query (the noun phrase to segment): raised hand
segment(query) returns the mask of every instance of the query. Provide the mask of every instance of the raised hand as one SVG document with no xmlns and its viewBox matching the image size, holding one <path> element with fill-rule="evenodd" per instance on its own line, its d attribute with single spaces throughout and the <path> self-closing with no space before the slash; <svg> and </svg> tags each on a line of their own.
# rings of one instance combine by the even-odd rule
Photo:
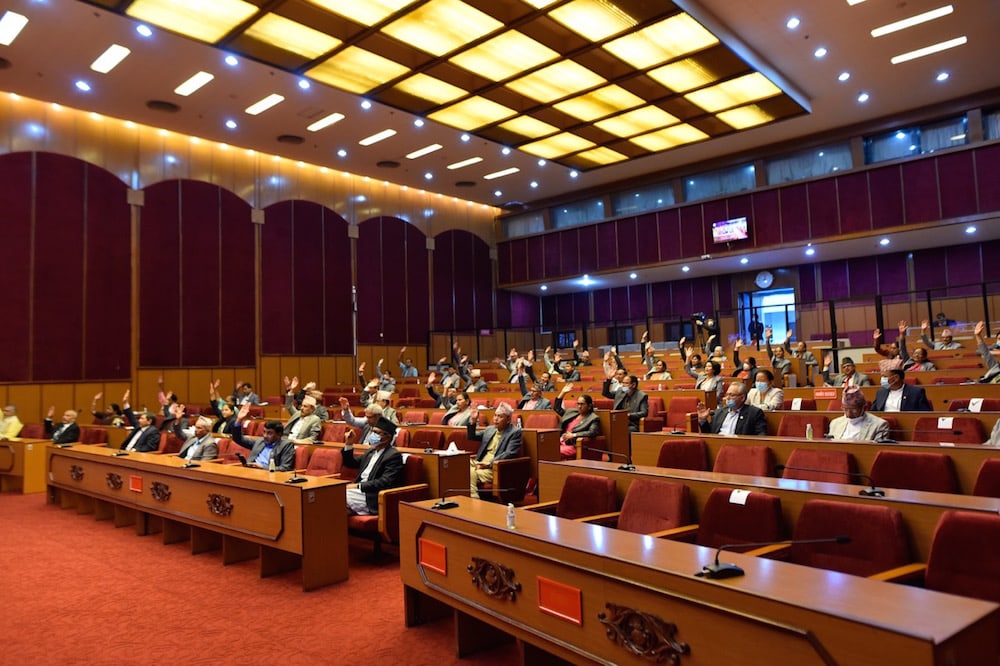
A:
<svg viewBox="0 0 1000 666">
<path fill-rule="evenodd" d="M 289 390 L 294 390 L 298 387 L 299 383 L 299 379 L 297 376 L 293 376 L 290 383 L 289 388 Z"/>
<path fill-rule="evenodd" d="M 345 397 L 340 397 L 338 402 L 342 410 L 349 410 L 350 406 L 349 400 Z"/>
<path fill-rule="evenodd" d="M 921 321 L 921 332 L 925 332 L 929 330 L 930 326 L 929 320 L 925 319 Z"/>
<path fill-rule="evenodd" d="M 430 385 L 434 384 L 436 382 L 437 376 L 435 372 L 430 372 L 427 379 L 427 384 Z"/>
<path fill-rule="evenodd" d="M 711 413 L 709 409 L 703 401 L 699 401 L 696 408 L 699 421 L 708 421 L 711 415 Z"/>
<path fill-rule="evenodd" d="M 974 333 L 977 338 L 982 338 L 985 331 L 985 321 L 979 321 L 975 326 Z"/>
<path fill-rule="evenodd" d="M 384 358 L 380 358 L 377 363 L 378 366 L 381 366 L 384 362 Z"/>
<path fill-rule="evenodd" d="M 405 345 L 403 348 L 402 346 L 399 352 L 400 354 L 404 354 L 406 351 L 407 347 Z"/>
<path fill-rule="evenodd" d="M 303 387 L 303 390 L 307 391 L 311 391 L 315 389 L 317 384 L 313 381 L 312 381 L 308 383 Z"/>
<path fill-rule="evenodd" d="M 359 374 L 363 374 L 366 366 L 366 362 L 361 362 L 359 366 L 358 371 Z"/>
<path fill-rule="evenodd" d="M 567 382 L 562 388 L 559 395 L 560 397 L 564 396 L 568 393 L 573 390 L 573 385 L 571 382 Z"/>
<path fill-rule="evenodd" d="M 899 332 L 901 336 L 905 336 L 909 325 L 906 320 L 900 320 L 898 327 Z"/>
<path fill-rule="evenodd" d="M 46 418 L 51 420 L 53 418 L 55 411 L 55 405 L 51 405 L 47 411 L 47 413 Z"/>
<path fill-rule="evenodd" d="M 248 417 L 250 410 L 250 403 L 245 403 L 241 406 L 236 418 L 240 422 L 244 421 Z"/>
<path fill-rule="evenodd" d="M 183 415 L 185 411 L 185 406 L 179 403 L 175 403 L 169 407 L 170 412 L 175 418 L 180 419 Z"/>
<path fill-rule="evenodd" d="M 447 357 L 441 357 L 438 361 L 438 365 L 444 364 L 447 360 Z"/>
<path fill-rule="evenodd" d="M 739 350 L 744 344 L 742 339 L 737 339 L 734 343 L 733 347 L 734 351 Z"/>
<path fill-rule="evenodd" d="M 99 392 L 95 394 L 93 398 L 93 402 L 95 403 L 102 398 L 103 394 L 103 392 Z"/>
<path fill-rule="evenodd" d="M 573 348 L 575 349 L 579 349 L 580 345 L 580 341 L 578 339 L 574 339 L 573 344 Z"/>
<path fill-rule="evenodd" d="M 878 339 L 882 337 L 882 333 L 881 329 L 877 328 L 875 328 L 873 332 L 873 339 L 877 341 Z"/>
<path fill-rule="evenodd" d="M 773 328 L 769 326 L 765 328 L 765 339 L 771 339 L 773 336 Z"/>
<path fill-rule="evenodd" d="M 130 389 L 127 389 L 124 394 L 122 400 L 122 406 L 124 407 L 129 401 L 130 393 Z"/>
<path fill-rule="evenodd" d="M 217 389 L 220 385 L 221 383 L 221 379 L 217 378 L 211 383 L 211 385 L 213 389 Z"/>
<path fill-rule="evenodd" d="M 283 383 L 286 389 L 287 390 L 285 391 L 290 390 L 291 385 L 291 381 L 287 375 L 283 377 Z"/>
<path fill-rule="evenodd" d="M 824 367 L 827 368 L 832 364 L 833 358 L 833 357 L 832 353 L 828 352 L 824 357 Z"/>
</svg>

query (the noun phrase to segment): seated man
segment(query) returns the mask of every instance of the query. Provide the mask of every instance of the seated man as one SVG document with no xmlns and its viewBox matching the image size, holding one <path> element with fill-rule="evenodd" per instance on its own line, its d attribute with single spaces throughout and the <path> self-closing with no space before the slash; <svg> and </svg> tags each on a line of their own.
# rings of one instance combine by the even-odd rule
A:
<svg viewBox="0 0 1000 666">
<path fill-rule="evenodd" d="M 197 418 L 193 427 L 189 428 L 182 428 L 181 418 L 184 413 L 184 405 L 177 404 L 170 406 L 174 417 L 172 422 L 174 434 L 183 441 L 183 445 L 177 456 L 188 461 L 209 460 L 218 457 L 218 446 L 210 431 L 212 421 L 207 417 L 201 416 Z"/>
<path fill-rule="evenodd" d="M 824 365 L 822 372 L 825 384 L 837 387 L 864 386 L 868 386 L 872 385 L 870 378 L 864 373 L 856 372 L 855 363 L 851 357 L 844 357 L 841 362 L 841 374 L 831 376 L 829 371 L 833 358 L 832 353 L 827 353 L 824 359 Z"/>
<path fill-rule="evenodd" d="M 149 452 L 158 451 L 160 442 L 160 433 L 155 426 L 155 416 L 152 412 L 146 411 L 140 412 L 138 415 L 134 414 L 129 404 L 130 391 L 126 390 L 122 400 L 123 411 L 126 421 L 131 427 L 132 431 L 119 448 L 126 451 Z"/>
<path fill-rule="evenodd" d="M 433 371 L 428 376 L 425 387 L 431 398 L 435 400 L 436 407 L 440 409 L 450 409 L 455 403 L 457 394 L 459 389 L 454 386 L 445 387 L 442 383 L 440 392 L 435 391 L 434 386 L 437 376 Z"/>
<path fill-rule="evenodd" d="M 928 320 L 921 321 L 921 339 L 925 345 L 935 350 L 954 350 L 963 348 L 962 344 L 953 340 L 953 336 L 952 332 L 948 327 L 941 330 L 939 335 L 940 339 L 933 342 L 929 339 L 928 334 L 931 328 Z"/>
<path fill-rule="evenodd" d="M 412 358 L 408 357 L 403 358 L 407 348 L 405 346 L 400 349 L 397 361 L 403 378 L 414 378 L 418 377 L 418 369 L 414 366 Z"/>
<path fill-rule="evenodd" d="M 529 390 L 526 386 L 525 377 L 522 370 L 518 375 L 518 381 L 520 389 L 522 393 L 522 398 L 517 407 L 520 410 L 547 410 L 551 409 L 551 405 L 548 399 L 542 395 L 541 383 L 535 383 Z"/>
<path fill-rule="evenodd" d="M 61 423 L 57 426 L 54 425 L 53 418 L 55 411 L 54 406 L 50 406 L 44 421 L 45 434 L 51 437 L 52 441 L 56 444 L 66 444 L 79 441 L 80 431 L 77 421 L 77 412 L 74 410 L 66 410 L 63 415 Z"/>
<path fill-rule="evenodd" d="M 767 434 L 767 425 L 766 418 L 762 410 L 746 403 L 748 391 L 746 385 L 741 382 L 733 382 L 728 388 L 724 396 L 724 408 L 717 409 L 713 417 L 711 412 L 703 402 L 698 402 L 697 411 L 701 432 L 714 434 L 735 435 L 754 435 L 761 436 Z"/>
<path fill-rule="evenodd" d="M 232 400 L 233 404 L 242 406 L 243 404 L 258 405 L 262 404 L 258 395 L 253 392 L 252 384 L 248 382 L 238 382 L 232 395 Z"/>
<path fill-rule="evenodd" d="M 889 429 L 888 422 L 878 417 L 866 412 L 867 402 L 860 388 L 856 387 L 845 389 L 842 399 L 844 411 L 844 416 L 838 417 L 831 422 L 829 433 L 830 437 L 837 440 L 871 440 L 876 441 L 889 438 Z"/>
<path fill-rule="evenodd" d="M 376 404 L 382 408 L 382 416 L 398 426 L 399 422 L 397 411 L 391 405 L 391 401 L 392 393 L 388 391 L 379 390 L 376 395 Z"/>
<path fill-rule="evenodd" d="M 17 415 L 15 406 L 11 404 L 3 407 L 3 416 L 0 420 L 0 441 L 16 438 L 20 432 L 23 426 Z"/>
<path fill-rule="evenodd" d="M 492 464 L 494 460 L 510 459 L 520 456 L 522 443 L 522 430 L 512 424 L 512 409 L 508 403 L 500 403 L 494 410 L 493 424 L 480 431 L 476 428 L 476 420 L 471 420 L 467 425 L 467 439 L 481 442 L 476 454 L 470 461 L 470 497 L 479 498 L 478 485 L 491 483 L 493 479 Z"/>
<path fill-rule="evenodd" d="M 577 397 L 576 404 L 576 409 L 563 409 L 563 398 L 573 388 L 572 384 L 566 384 L 556 399 L 554 409 L 561 417 L 560 426 L 561 433 L 560 440 L 560 453 L 562 459 L 576 459 L 576 439 L 581 438 L 595 438 L 601 435 L 601 424 L 598 416 L 593 410 L 593 401 L 590 395 L 584 394 Z"/>
<path fill-rule="evenodd" d="M 469 373 L 469 379 L 468 384 L 465 390 L 468 392 L 484 392 L 489 391 L 489 385 L 482 378 L 481 370 L 477 368 L 472 368 Z"/>
<path fill-rule="evenodd" d="M 603 396 L 613 400 L 613 409 L 627 411 L 628 415 L 630 432 L 638 432 L 640 420 L 648 416 L 648 396 L 638 388 L 638 378 L 633 375 L 628 375 L 622 381 L 622 388 L 617 392 L 612 392 L 609 379 L 605 381 L 601 391 Z"/>
<path fill-rule="evenodd" d="M 873 411 L 897 412 L 902 411 L 931 411 L 932 407 L 927 399 L 925 390 L 918 386 L 909 385 L 904 382 L 905 373 L 902 369 L 896 368 L 884 372 L 882 376 L 882 384 L 876 394 L 872 407 Z"/>
<path fill-rule="evenodd" d="M 974 332 L 977 342 L 977 351 L 985 362 L 986 372 L 978 381 L 981 383 L 1000 383 L 1000 364 L 994 356 L 992 350 L 996 347 L 991 347 L 985 337 L 985 321 L 979 321 L 975 327 Z M 998 343 L 1000 343 L 1000 335 L 998 335 Z"/>
<path fill-rule="evenodd" d="M 349 402 L 347 398 L 341 397 L 339 400 L 343 420 L 350 425 L 361 429 L 360 441 L 365 442 L 371 433 L 374 426 L 382 416 L 382 407 L 376 404 L 371 404 L 364 409 L 364 418 L 354 416 L 351 411 Z"/>
<path fill-rule="evenodd" d="M 319 439 L 322 427 L 322 422 L 319 416 L 315 414 L 317 402 L 314 397 L 307 395 L 301 400 L 301 409 L 296 408 L 292 394 L 287 392 L 285 406 L 291 417 L 286 424 L 283 429 L 294 444 L 313 444 Z"/>
<path fill-rule="evenodd" d="M 259 438 L 251 437 L 244 437 L 242 431 L 242 425 L 249 413 L 250 403 L 242 404 L 232 431 L 232 438 L 235 443 L 251 450 L 248 459 L 248 466 L 253 466 L 268 469 L 273 459 L 275 471 L 290 471 L 294 470 L 295 446 L 291 441 L 283 437 L 284 430 L 281 421 L 273 420 L 265 422 L 264 436 Z"/>
<path fill-rule="evenodd" d="M 391 445 L 396 433 L 396 425 L 380 416 L 372 426 L 365 442 L 370 447 L 359 459 L 354 456 L 353 445 L 354 434 L 352 430 L 345 434 L 346 444 L 343 450 L 343 467 L 360 470 L 354 481 L 346 490 L 348 512 L 360 515 L 378 515 L 378 495 L 380 491 L 398 486 L 403 478 L 403 455 Z"/>
</svg>

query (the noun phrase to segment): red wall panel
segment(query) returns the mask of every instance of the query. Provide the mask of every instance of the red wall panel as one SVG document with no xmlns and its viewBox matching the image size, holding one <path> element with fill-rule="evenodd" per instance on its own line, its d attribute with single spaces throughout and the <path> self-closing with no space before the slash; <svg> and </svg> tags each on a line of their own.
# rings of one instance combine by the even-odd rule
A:
<svg viewBox="0 0 1000 666">
<path fill-rule="evenodd" d="M 680 208 L 681 252 L 682 257 L 699 257 L 705 253 L 704 234 L 705 234 L 703 222 L 701 206 L 695 205 Z"/>
<path fill-rule="evenodd" d="M 628 286 L 628 295 L 629 305 L 628 318 L 633 321 L 647 318 L 648 310 L 647 289 L 645 284 L 638 284 Z"/>
<path fill-rule="evenodd" d="M 983 212 L 1000 210 L 1000 144 L 994 144 L 975 151 L 975 168 L 979 209 Z"/>
<path fill-rule="evenodd" d="M 455 326 L 455 311 L 454 292 L 451 286 L 453 248 L 456 239 L 453 233 L 445 233 L 435 237 L 435 247 L 433 255 L 433 287 L 434 296 L 433 300 L 434 312 L 433 329 L 438 330 L 453 330 Z"/>
<path fill-rule="evenodd" d="M 265 208 L 265 224 L 260 227 L 261 259 L 261 288 L 260 309 L 261 331 L 261 351 L 265 354 L 294 354 L 294 322 L 291 301 L 293 290 L 293 201 L 282 201 Z"/>
<path fill-rule="evenodd" d="M 505 284 L 511 282 L 511 267 L 510 263 L 511 255 L 511 242 L 502 242 L 498 244 L 498 280 L 501 284 Z"/>
<path fill-rule="evenodd" d="M 775 189 L 762 192 L 754 193 L 752 197 L 754 214 L 750 221 L 751 231 L 751 236 L 754 240 L 756 247 L 764 247 L 781 243 L 782 218 L 779 191 Z"/>
<path fill-rule="evenodd" d="M 809 213 L 810 224 L 809 239 L 840 234 L 837 189 L 837 181 L 832 179 L 825 179 L 812 182 L 808 184 Z"/>
<path fill-rule="evenodd" d="M 562 254 L 561 248 L 562 238 L 561 234 L 551 233 L 539 238 L 538 242 L 542 243 L 544 247 L 544 276 L 547 278 L 559 278 L 562 274 L 561 258 Z"/>
<path fill-rule="evenodd" d="M 180 365 L 187 367 L 220 365 L 220 275 L 219 271 L 220 251 L 220 189 L 211 183 L 192 181 L 182 181 L 180 187 L 180 201 L 179 230 L 181 242 L 179 288 L 181 299 L 181 314 L 176 324 L 181 339 L 181 352 Z"/>
<path fill-rule="evenodd" d="M 936 159 L 937 165 L 938 184 L 941 200 L 941 210 L 943 218 L 949 218 L 975 214 L 978 210 L 976 195 L 976 186 L 973 157 L 973 153 L 967 151 L 940 156 Z"/>
<path fill-rule="evenodd" d="M 0 381 L 28 381 L 30 377 L 29 363 L 30 315 L 30 279 L 32 212 L 32 173 L 34 161 L 34 153 L 13 153 L 0 156 L 0 209 L 3 213 L 0 217 L 0 232 L 4 240 L 4 260 L 0 262 L 0 284 L 4 285 L 4 306 L 7 313 L 6 320 L 0 328 L 0 347 L 3 351 L 4 362 L 0 364 Z"/>
<path fill-rule="evenodd" d="M 220 317 L 218 324 L 221 342 L 220 363 L 226 366 L 250 366 L 256 363 L 256 350 L 255 313 L 257 309 L 257 299 L 250 285 L 254 285 L 256 260 L 254 252 L 256 228 L 251 222 L 251 206 L 231 191 L 220 190 L 219 250 Z"/>
<path fill-rule="evenodd" d="M 557 236 L 559 240 L 561 259 L 561 275 L 565 276 L 578 274 L 580 270 L 579 245 L 579 237 L 578 230 L 574 229 L 558 232 Z"/>
<path fill-rule="evenodd" d="M 629 288 L 625 286 L 612 288 L 608 290 L 611 301 L 612 319 L 619 321 L 626 321 L 630 319 L 629 304 Z"/>
<path fill-rule="evenodd" d="M 541 238 L 535 237 L 527 245 L 527 253 L 520 256 L 527 259 L 527 280 L 539 280 L 544 278 L 545 274 L 545 266 L 544 245 Z"/>
<path fill-rule="evenodd" d="M 426 236 L 416 227 L 407 225 L 407 260 L 404 280 L 401 275 L 395 278 L 397 283 L 406 283 L 407 315 L 406 338 L 403 342 L 423 343 L 426 339 L 430 324 L 430 310 L 429 305 L 431 298 L 429 283 L 429 262 Z M 337 348 L 350 347 L 351 337 L 341 334 Z M 348 252 L 342 265 L 349 271 L 350 257 Z M 346 221 L 344 225 L 346 231 Z"/>
<path fill-rule="evenodd" d="M 871 219 L 869 205 L 869 196 L 867 175 L 863 173 L 844 175 L 837 179 L 837 189 L 840 217 L 841 233 L 848 234 L 871 230 Z"/>
<path fill-rule="evenodd" d="M 594 321 L 600 323 L 605 323 L 610 322 L 614 318 L 612 304 L 611 291 L 608 289 L 601 289 L 593 291 L 593 301 Z"/>
<path fill-rule="evenodd" d="M 617 236 L 617 223 L 612 221 L 596 225 L 597 240 L 598 270 L 610 270 L 616 268 L 619 264 L 618 260 L 619 240 Z"/>
<path fill-rule="evenodd" d="M 824 300 L 838 299 L 847 298 L 851 293 L 850 281 L 848 272 L 847 261 L 843 260 L 824 262 L 820 265 L 820 272 L 822 295 Z"/>
<path fill-rule="evenodd" d="M 657 215 L 653 213 L 636 217 L 637 251 L 637 260 L 639 264 L 646 265 L 656 263 L 659 258 L 658 232 Z"/>
<path fill-rule="evenodd" d="M 291 310 L 289 314 L 293 321 L 293 353 L 300 355 L 319 355 L 324 353 L 324 292 L 325 284 L 323 280 L 324 263 L 323 250 L 323 209 L 319 204 L 303 201 L 292 201 L 292 229 L 293 239 L 291 266 L 294 275 L 292 289 L 288 299 Z M 386 265 L 396 265 L 391 260 Z"/>
<path fill-rule="evenodd" d="M 145 189 L 144 205 L 140 212 L 139 235 L 139 365 L 144 366 L 178 367 L 181 362 L 181 341 L 179 333 L 180 309 L 179 272 L 181 247 L 179 224 L 182 181 L 174 180 L 154 184 Z"/>
<path fill-rule="evenodd" d="M 780 190 L 781 230 L 783 242 L 790 242 L 805 241 L 809 239 L 809 216 L 807 188 L 804 184 L 785 187 Z"/>
<path fill-rule="evenodd" d="M 679 208 L 665 211 L 657 212 L 657 231 L 659 247 L 659 256 L 661 261 L 669 261 L 678 259 L 682 257 L 680 242 L 680 223 Z"/>
<path fill-rule="evenodd" d="M 937 175 L 935 161 L 930 159 L 905 163 L 901 165 L 905 208 L 905 220 L 907 224 L 935 221 L 940 219 L 940 207 L 937 184 Z"/>
<path fill-rule="evenodd" d="M 618 257 L 615 266 L 619 265 L 626 266 L 635 266 L 638 262 L 638 250 L 637 223 L 635 217 L 630 217 L 617 221 L 617 241 Z"/>
<path fill-rule="evenodd" d="M 387 269 L 391 267 L 405 267 L 408 254 L 406 227 L 408 223 L 396 217 L 384 216 L 377 219 L 382 228 L 381 260 L 377 269 L 374 265 L 365 273 L 378 271 L 382 273 L 382 290 L 376 302 L 367 305 L 382 310 L 382 326 L 379 339 L 370 339 L 370 342 L 378 344 L 385 343 L 402 344 L 406 342 L 406 311 L 405 307 L 408 276 L 405 280 L 400 280 Z M 462 257 L 463 261 L 468 265 L 468 259 Z"/>
<path fill-rule="evenodd" d="M 873 228 L 877 229 L 898 226 L 903 224 L 903 194 L 901 177 L 898 165 L 872 170 L 868 172 L 869 187 Z"/>
<path fill-rule="evenodd" d="M 595 272 L 597 269 L 597 252 L 598 248 L 597 231 L 595 225 L 578 228 L 578 233 L 579 255 L 580 256 L 578 273 L 567 275 L 569 277 L 581 274 Z"/>
</svg>

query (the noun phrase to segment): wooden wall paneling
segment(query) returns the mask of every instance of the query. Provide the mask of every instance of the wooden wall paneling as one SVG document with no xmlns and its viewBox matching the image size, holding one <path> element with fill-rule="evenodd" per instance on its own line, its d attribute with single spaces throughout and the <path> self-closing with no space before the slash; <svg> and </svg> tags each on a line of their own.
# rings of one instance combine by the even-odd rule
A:
<svg viewBox="0 0 1000 666">
<path fill-rule="evenodd" d="M 935 160 L 938 180 L 937 186 L 941 200 L 941 214 L 944 219 L 976 214 L 979 210 L 976 194 L 976 178 L 974 160 L 974 153 L 967 151 L 938 156 Z"/>
<path fill-rule="evenodd" d="M 164 382 L 164 388 L 168 391 L 176 393 L 181 402 L 191 401 L 195 402 L 206 399 L 207 393 L 207 385 L 203 386 L 201 390 L 192 385 L 191 378 L 192 368 L 184 368 L 180 369 L 172 368 L 166 368 L 162 370 Z M 153 388 L 153 402 L 157 399 L 158 388 Z M 191 396 L 198 396 L 197 399 Z M 144 395 L 143 398 L 149 400 Z"/>
<path fill-rule="evenodd" d="M 353 386 L 355 382 L 355 371 L 354 360 L 352 356 L 338 356 L 334 358 L 336 377 L 335 383 L 328 386 L 342 385 L 343 387 Z M 414 353 L 414 362 L 424 375 L 423 370 L 427 363 L 417 365 L 417 357 Z"/>
<path fill-rule="evenodd" d="M 52 420 L 59 422 L 65 409 L 72 409 L 86 413 L 89 408 L 89 400 L 84 404 L 76 404 L 73 385 L 61 383 L 41 384 L 41 411 L 39 415 L 40 419 L 44 417 L 49 406 L 55 406 L 55 414 Z M 29 422 L 22 416 L 22 422 Z"/>
<path fill-rule="evenodd" d="M 5 323 L 0 328 L 0 347 L 3 351 L 4 362 L 0 364 L 0 381 L 28 381 L 30 377 L 30 316 L 31 312 L 30 289 L 30 271 L 32 216 L 32 178 L 34 153 L 13 153 L 0 156 L 0 214 L 0 232 L 4 240 L 4 261 L 0 261 L 0 284 L 4 285 Z"/>
<path fill-rule="evenodd" d="M 935 161 L 930 159 L 902 163 L 901 168 L 903 184 L 905 219 L 906 224 L 911 224 L 941 220 L 940 198 L 938 187 L 937 171 Z"/>
<path fill-rule="evenodd" d="M 845 333 L 859 331 L 873 331 L 875 326 L 874 313 L 871 307 L 867 305 L 860 305 L 858 306 L 846 306 L 837 308 L 838 332 Z"/>
<path fill-rule="evenodd" d="M 134 412 L 145 408 L 159 414 L 158 389 L 157 380 L 163 369 L 159 368 L 140 368 L 133 380 L 130 397 Z"/>
<path fill-rule="evenodd" d="M 209 387 L 217 374 L 216 368 L 191 368 L 187 373 L 185 388 L 182 394 L 173 384 L 167 383 L 167 389 L 173 388 L 178 395 L 179 400 L 186 405 L 206 406 L 209 401 Z M 224 386 L 221 382 L 218 391 L 225 392 Z M 233 386 L 227 386 L 230 391 Z M 265 399 L 263 394 L 260 398 Z"/>
<path fill-rule="evenodd" d="M 900 169 L 898 165 L 893 165 L 867 171 L 869 190 L 869 200 L 872 217 L 872 229 L 878 229 L 887 228 L 902 225 L 904 221 L 903 193 Z"/>
<path fill-rule="evenodd" d="M 24 423 L 41 423 L 50 404 L 56 404 L 51 402 L 43 405 L 42 384 L 12 384 L 7 387 L 7 401 L 17 407 L 20 420 Z M 71 402 L 72 396 L 67 394 L 66 401 L 61 407 L 57 405 L 56 409 L 62 409 L 75 408 L 75 404 Z"/>
<path fill-rule="evenodd" d="M 335 386 L 337 382 L 337 376 L 336 359 L 332 356 L 322 356 L 317 359 L 317 376 L 315 380 L 317 388 L 321 390 L 329 386 Z M 398 377 L 399 372 L 398 367 L 395 363 L 395 357 L 392 361 L 393 374 Z"/>
<path fill-rule="evenodd" d="M 820 309 L 814 308 L 803 308 L 796 311 L 797 320 L 794 341 L 815 339 L 816 336 L 827 337 L 829 331 L 828 318 L 824 319 L 821 315 Z"/>
</svg>

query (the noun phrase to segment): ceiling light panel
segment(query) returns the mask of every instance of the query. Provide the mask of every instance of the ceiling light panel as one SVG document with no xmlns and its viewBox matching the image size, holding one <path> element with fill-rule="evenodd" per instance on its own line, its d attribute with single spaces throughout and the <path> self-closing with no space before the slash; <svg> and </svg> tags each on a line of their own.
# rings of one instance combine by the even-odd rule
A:
<svg viewBox="0 0 1000 666">
<path fill-rule="evenodd" d="M 746 106 L 718 113 L 716 117 L 735 129 L 740 130 L 764 124 L 773 120 L 774 118 L 755 104 Z"/>
<path fill-rule="evenodd" d="M 502 123 L 498 127 L 502 129 L 530 139 L 534 139 L 553 134 L 558 132 L 560 128 L 532 117 L 523 115 Z"/>
<path fill-rule="evenodd" d="M 271 13 L 266 15 L 254 23 L 245 31 L 244 35 L 286 51 L 302 56 L 310 60 L 314 59 L 332 50 L 341 44 L 341 40 L 276 14 Z"/>
<path fill-rule="evenodd" d="M 603 48 L 637 69 L 646 69 L 717 44 L 718 39 L 686 13 L 681 13 L 651 26 L 607 43 Z"/>
<path fill-rule="evenodd" d="M 409 69 L 400 64 L 361 48 L 352 46 L 347 48 L 308 71 L 306 75 L 317 80 L 353 93 L 361 94 L 407 73 Z"/>
<path fill-rule="evenodd" d="M 876 38 L 915 26 L 953 13 L 953 5 L 948 5 L 897 21 L 871 30 L 871 36 Z"/>
<path fill-rule="evenodd" d="M 499 81 L 510 78 L 535 67 L 557 59 L 560 55 L 555 51 L 532 39 L 516 31 L 509 31 L 491 39 L 478 46 L 458 54 L 450 59 L 451 62 L 469 71 L 495 81 Z"/>
<path fill-rule="evenodd" d="M 635 26 L 637 22 L 634 18 L 610 2 L 599 0 L 575 0 L 550 12 L 549 16 L 574 32 L 591 41 L 597 42 L 625 31 Z"/>
<path fill-rule="evenodd" d="M 281 95 L 277 94 L 270 94 L 254 104 L 246 108 L 245 112 L 250 115 L 258 115 L 284 101 L 285 98 Z"/>
<path fill-rule="evenodd" d="M 492 17 L 458 0 L 431 0 L 403 17 L 385 26 L 382 31 L 403 43 L 415 46 L 420 49 L 435 56 L 441 56 L 454 50 L 471 41 L 502 28 L 503 24 Z"/>
<path fill-rule="evenodd" d="M 578 164 L 580 162 L 589 163 L 589 167 L 599 166 L 603 166 L 626 160 L 627 156 L 606 147 L 602 147 L 583 152 L 573 156 L 573 162 Z M 586 165 L 580 165 L 586 168 Z"/>
<path fill-rule="evenodd" d="M 438 105 L 443 105 L 467 95 L 467 91 L 443 81 L 425 74 L 419 73 L 398 83 L 394 88 L 418 98 L 432 102 Z"/>
<path fill-rule="evenodd" d="M 369 146 L 387 139 L 397 134 L 396 130 L 392 129 L 386 129 L 360 140 L 358 143 L 363 146 Z"/>
<path fill-rule="evenodd" d="M 306 0 L 311 4 L 317 6 L 366 26 L 371 26 L 382 21 L 391 15 L 408 6 L 414 4 L 415 0 Z"/>
<path fill-rule="evenodd" d="M 967 43 L 967 36 L 962 36 L 956 38 L 935 44 L 902 54 L 892 57 L 890 60 L 892 64 L 898 64 L 936 53 L 963 45 Z"/>
<path fill-rule="evenodd" d="M 762 74 L 757 72 L 726 81 L 711 87 L 689 93 L 684 98 L 709 112 L 716 112 L 728 108 L 767 98 L 781 93 L 780 89 L 772 83 Z"/>
<path fill-rule="evenodd" d="M 698 62 L 693 59 L 685 59 L 648 72 L 649 76 L 670 90 L 680 93 L 689 91 L 708 84 L 715 80 L 715 76 Z"/>
<path fill-rule="evenodd" d="M 23 29 L 28 24 L 28 18 L 21 14 L 11 11 L 5 11 L 0 20 L 0 45 L 10 46 Z"/>
<path fill-rule="evenodd" d="M 214 79 L 214 75 L 204 71 L 199 71 L 184 82 L 174 89 L 175 93 L 182 96 L 188 96 L 196 91 Z"/>
<path fill-rule="evenodd" d="M 307 126 L 307 131 L 314 132 L 324 129 L 344 119 L 345 118 L 344 114 L 334 112 Z"/>
<path fill-rule="evenodd" d="M 611 115 L 620 111 L 640 106 L 645 102 L 642 98 L 616 85 L 612 85 L 554 104 L 555 108 L 569 115 L 584 121 L 591 121 Z"/>
<path fill-rule="evenodd" d="M 90 66 L 91 69 L 100 73 L 108 73 L 124 60 L 131 52 L 128 48 L 117 44 L 113 44 L 100 55 Z"/>
<path fill-rule="evenodd" d="M 484 176 L 484 180 L 492 180 L 500 178 L 520 172 L 520 169 L 516 167 L 513 167 L 495 172 L 490 173 Z"/>
<path fill-rule="evenodd" d="M 446 168 L 450 170 L 455 170 L 459 169 L 476 164 L 483 161 L 483 158 L 477 156 L 448 165 Z"/>
<path fill-rule="evenodd" d="M 520 150 L 536 156 L 548 159 L 553 159 L 595 147 L 595 143 L 571 133 L 565 132 L 555 136 L 521 146 Z"/>
<path fill-rule="evenodd" d="M 435 143 L 424 147 L 410 153 L 405 156 L 408 159 L 417 159 L 428 154 L 435 152 L 442 149 L 443 145 Z"/>
<path fill-rule="evenodd" d="M 675 124 L 679 121 L 676 117 L 654 106 L 649 106 L 593 123 L 599 128 L 610 133 L 623 138 L 633 136 Z"/>
<path fill-rule="evenodd" d="M 133 17 L 172 31 L 203 41 L 212 43 L 216 42 L 255 14 L 259 9 L 256 5 L 240 0 L 137 0 L 126 8 L 126 14 Z"/>
<path fill-rule="evenodd" d="M 543 103 L 548 103 L 606 83 L 607 81 L 590 70 L 571 60 L 565 60 L 544 68 L 526 76 L 507 83 L 507 87 L 533 100 Z"/>
<path fill-rule="evenodd" d="M 473 97 L 429 115 L 429 119 L 458 128 L 471 131 L 490 124 L 496 123 L 516 115 L 517 111 L 482 97 Z"/>
<path fill-rule="evenodd" d="M 706 133 L 690 125 L 681 124 L 645 135 L 632 138 L 630 142 L 642 147 L 651 152 L 657 152 L 710 138 Z"/>
</svg>

